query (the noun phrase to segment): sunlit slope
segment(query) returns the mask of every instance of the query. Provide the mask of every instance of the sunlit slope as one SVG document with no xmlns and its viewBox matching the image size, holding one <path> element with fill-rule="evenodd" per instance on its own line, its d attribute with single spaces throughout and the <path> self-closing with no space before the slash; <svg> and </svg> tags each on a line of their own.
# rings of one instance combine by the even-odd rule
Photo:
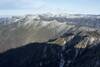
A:
<svg viewBox="0 0 100 67">
<path fill-rule="evenodd" d="M 27 18 L 29 19 L 26 21 L 18 21 L 14 23 L 9 24 L 0 26 L 1 27 L 0 30 L 0 50 L 5 50 L 9 48 L 15 48 L 19 46 L 21 46 L 28 43 L 33 42 L 45 42 L 49 40 L 50 39 L 54 39 L 64 34 L 65 32 L 74 27 L 74 25 L 70 25 L 72 26 L 65 24 L 67 23 L 62 23 L 55 21 L 48 22 L 46 21 L 36 21 L 31 18 Z"/>
</svg>

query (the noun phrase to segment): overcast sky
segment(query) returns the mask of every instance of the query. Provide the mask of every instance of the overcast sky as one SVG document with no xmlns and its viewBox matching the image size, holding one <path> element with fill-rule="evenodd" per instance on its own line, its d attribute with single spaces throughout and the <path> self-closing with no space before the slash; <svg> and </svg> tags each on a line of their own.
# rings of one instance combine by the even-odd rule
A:
<svg viewBox="0 0 100 67">
<path fill-rule="evenodd" d="M 43 13 L 50 12 L 59 13 L 63 12 L 70 13 L 74 13 L 89 14 L 100 14 L 100 0 L 0 0 L 0 15 L 19 15 L 24 14 Z"/>
</svg>

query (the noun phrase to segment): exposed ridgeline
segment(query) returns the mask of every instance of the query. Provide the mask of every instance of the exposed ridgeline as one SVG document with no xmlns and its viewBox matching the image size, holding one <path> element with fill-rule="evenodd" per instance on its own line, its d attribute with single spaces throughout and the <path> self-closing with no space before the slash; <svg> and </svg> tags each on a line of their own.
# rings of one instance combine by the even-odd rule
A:
<svg viewBox="0 0 100 67">
<path fill-rule="evenodd" d="M 32 43 L 28 44 L 25 46 L 20 47 L 6 51 L 6 52 L 0 54 L 0 67 L 8 67 L 6 66 L 15 67 L 100 67 L 100 41 L 99 37 L 100 39 L 100 35 L 97 31 L 93 32 L 95 31 L 88 32 L 90 31 L 86 31 L 82 32 L 84 31 L 78 32 L 79 31 L 75 32 L 66 33 L 62 36 L 61 37 L 54 40 L 50 40 L 49 42 L 43 43 Z M 65 41 L 66 41 L 66 43 L 62 43 Z M 60 44 L 64 44 L 63 46 Z"/>
<path fill-rule="evenodd" d="M 86 34 L 91 35 L 92 32 L 95 36 L 95 31 L 96 31 L 98 35 L 95 39 L 95 37 L 91 38 L 93 36 L 89 36 L 87 39 L 91 40 L 92 39 L 93 41 L 97 39 L 98 42 L 99 30 L 99 28 L 97 27 L 94 28 L 91 24 L 92 22 L 90 23 L 90 19 L 87 18 L 91 18 L 92 19 L 91 21 L 97 19 L 98 22 L 93 22 L 94 23 L 98 23 L 97 25 L 99 25 L 99 18 L 100 18 L 99 15 L 60 15 L 45 14 L 41 15 L 33 15 L 19 16 L 15 16 L 11 17 L 3 18 L 0 19 L 0 52 L 3 52 L 9 49 L 14 48 L 20 47 L 25 45 L 26 44 L 35 42 L 39 42 L 42 43 L 40 42 L 56 43 L 62 45 L 63 45 L 67 42 L 63 40 L 68 40 L 68 41 L 75 36 L 78 32 L 82 31 L 82 33 L 80 34 L 84 35 Z M 80 20 L 81 26 L 79 23 L 78 26 L 75 20 L 75 23 L 73 19 L 73 24 L 71 23 L 72 21 L 68 22 L 68 19 L 71 19 L 69 18 L 74 19 L 76 18 L 77 20 L 81 18 L 88 19 L 89 23 L 89 25 L 84 25 L 84 23 L 88 23 L 86 22 L 88 21 L 84 22 Z M 61 38 L 63 37 L 63 34 L 69 34 L 67 33 L 71 33 L 74 35 L 66 36 L 65 38 Z M 50 40 L 55 39 L 58 38 L 56 41 L 52 42 L 47 42 Z M 51 20 L 48 20 L 49 19 Z M 65 19 L 67 20 L 64 20 Z"/>
</svg>

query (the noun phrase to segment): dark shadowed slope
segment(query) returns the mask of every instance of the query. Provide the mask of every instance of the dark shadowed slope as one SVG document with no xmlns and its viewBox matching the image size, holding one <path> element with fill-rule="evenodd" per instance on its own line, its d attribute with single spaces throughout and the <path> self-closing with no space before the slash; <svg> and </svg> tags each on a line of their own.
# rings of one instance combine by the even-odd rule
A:
<svg viewBox="0 0 100 67">
<path fill-rule="evenodd" d="M 12 67 L 54 67 L 52 66 L 57 67 L 59 66 L 60 56 L 59 56 L 61 51 L 61 47 L 59 46 L 52 45 L 44 43 L 30 43 L 32 44 L 27 44 L 29 45 L 25 46 L 18 48 L 10 50 L 2 54 L 1 53 L 0 62 L 0 67 L 9 67 L 7 66 Z"/>
<path fill-rule="evenodd" d="M 87 36 L 82 36 L 78 35 L 81 33 L 78 33 L 78 34 L 66 43 L 65 46 L 59 46 L 55 44 L 41 43 L 32 43 L 28 44 L 25 46 L 14 49 L 9 50 L 6 52 L 1 54 L 0 57 L 0 67 L 100 67 L 100 46 L 99 42 L 98 44 L 90 44 L 92 45 L 85 44 L 88 46 L 83 48 L 75 47 L 75 46 L 84 40 Z M 81 46 L 83 45 L 82 43 Z"/>
</svg>

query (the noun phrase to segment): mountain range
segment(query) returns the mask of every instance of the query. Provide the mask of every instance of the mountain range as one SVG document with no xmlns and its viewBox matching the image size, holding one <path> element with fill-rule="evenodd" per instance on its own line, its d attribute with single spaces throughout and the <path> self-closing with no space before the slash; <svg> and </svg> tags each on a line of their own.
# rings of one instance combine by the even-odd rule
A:
<svg viewBox="0 0 100 67">
<path fill-rule="evenodd" d="M 0 20 L 0 67 L 8 67 L 6 66 L 13 67 L 99 67 L 100 65 L 100 56 L 99 52 L 100 36 L 100 15 L 93 15 L 75 14 L 62 14 L 56 15 L 48 13 L 48 14 L 31 15 L 19 16 L 1 17 Z"/>
</svg>

